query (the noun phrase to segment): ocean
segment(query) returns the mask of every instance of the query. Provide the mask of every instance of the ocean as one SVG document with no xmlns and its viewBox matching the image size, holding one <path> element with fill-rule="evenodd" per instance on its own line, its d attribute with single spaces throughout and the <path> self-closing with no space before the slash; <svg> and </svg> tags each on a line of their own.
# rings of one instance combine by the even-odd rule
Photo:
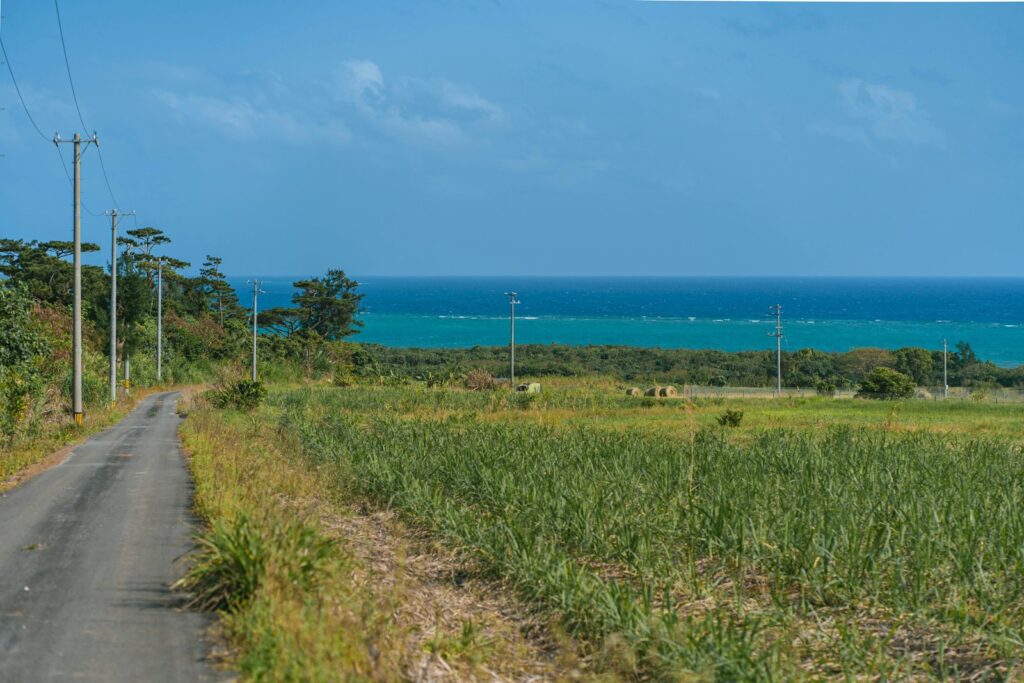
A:
<svg viewBox="0 0 1024 683">
<path fill-rule="evenodd" d="M 782 304 L 783 348 L 790 351 L 808 347 L 837 352 L 865 346 L 892 348 L 910 345 L 939 350 L 945 337 L 952 346 L 960 340 L 969 342 L 979 356 L 1003 366 L 1024 364 L 1024 278 L 781 278 L 739 277 L 431 277 L 357 276 L 364 297 L 360 319 L 365 325 L 355 339 L 398 347 L 463 347 L 508 344 L 508 290 L 518 292 L 516 343 L 607 344 L 653 347 L 709 348 L 730 351 L 775 348 L 773 304 Z M 290 305 L 294 277 L 262 277 L 260 309 Z M 230 278 L 245 305 L 252 303 L 246 277 Z"/>
</svg>

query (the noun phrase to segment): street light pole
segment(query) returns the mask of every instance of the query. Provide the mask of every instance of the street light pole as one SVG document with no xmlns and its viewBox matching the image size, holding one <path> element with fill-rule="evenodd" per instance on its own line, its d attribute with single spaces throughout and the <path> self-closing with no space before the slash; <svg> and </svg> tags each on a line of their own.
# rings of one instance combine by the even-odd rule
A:
<svg viewBox="0 0 1024 683">
<path fill-rule="evenodd" d="M 515 306 L 521 302 L 516 299 L 517 293 L 513 291 L 504 293 L 509 297 L 510 311 L 510 384 L 513 390 L 516 388 L 515 383 Z"/>
</svg>

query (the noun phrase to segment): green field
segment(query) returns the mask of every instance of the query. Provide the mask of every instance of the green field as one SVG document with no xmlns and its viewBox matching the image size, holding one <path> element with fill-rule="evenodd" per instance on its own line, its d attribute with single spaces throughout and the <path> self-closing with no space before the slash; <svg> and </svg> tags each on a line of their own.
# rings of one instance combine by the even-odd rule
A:
<svg viewBox="0 0 1024 683">
<path fill-rule="evenodd" d="M 538 395 L 411 385 L 275 387 L 254 415 L 223 413 L 202 405 L 185 439 L 209 453 L 196 469 L 198 490 L 243 490 L 255 515 L 270 499 L 287 519 L 292 503 L 284 482 L 303 479 L 303 501 L 334 501 L 353 510 L 392 510 L 409 526 L 462 556 L 478 576 L 516 598 L 525 624 L 545 624 L 575 651 L 572 669 L 589 677 L 635 680 L 949 679 L 1002 680 L 1019 677 L 1024 635 L 1024 459 L 1024 413 L 1019 405 L 978 401 L 882 401 L 816 398 L 683 400 L 628 397 L 617 384 L 599 379 L 551 383 Z M 241 453 L 213 480 L 208 472 L 224 451 Z M 266 636 L 235 643 L 244 651 L 265 652 Z M 738 427 L 718 424 L 725 411 L 742 412 Z M 495 665 L 483 655 L 473 659 L 469 672 Z M 295 620 L 272 627 L 281 631 L 308 629 Z M 325 667 L 293 649 L 302 667 Z M 267 466 L 275 483 L 253 484 Z M 571 677 L 550 660 L 548 675 Z"/>
<path fill-rule="evenodd" d="M 868 676 L 1003 678 L 1016 673 L 1024 634 L 1021 618 L 1024 593 L 1024 466 L 1021 456 L 1022 411 L 1019 406 L 964 402 L 886 402 L 816 399 L 684 401 L 628 398 L 614 384 L 596 381 L 551 387 L 537 396 L 417 386 L 279 389 L 270 395 L 268 409 L 284 430 L 305 445 L 303 455 L 337 493 L 397 509 L 405 519 L 464 551 L 541 615 L 554 616 L 596 669 L 633 677 L 707 675 L 724 680 Z M 740 427 L 721 427 L 715 419 L 728 409 L 744 412 Z"/>
</svg>

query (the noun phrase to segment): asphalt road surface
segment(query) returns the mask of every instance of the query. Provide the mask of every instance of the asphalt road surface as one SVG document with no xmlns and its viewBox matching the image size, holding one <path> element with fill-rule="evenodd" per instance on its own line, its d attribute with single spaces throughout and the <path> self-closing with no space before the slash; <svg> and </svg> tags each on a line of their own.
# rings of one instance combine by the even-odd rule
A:
<svg viewBox="0 0 1024 683">
<path fill-rule="evenodd" d="M 219 679 L 207 659 L 209 644 L 203 634 L 209 623 L 203 616 L 180 608 L 181 599 L 168 589 L 181 572 L 179 557 L 189 549 L 191 531 L 191 480 L 179 450 L 175 392 L 150 396 L 120 423 L 77 447 L 66 460 L 0 497 L 0 681 L 198 681 Z"/>
</svg>

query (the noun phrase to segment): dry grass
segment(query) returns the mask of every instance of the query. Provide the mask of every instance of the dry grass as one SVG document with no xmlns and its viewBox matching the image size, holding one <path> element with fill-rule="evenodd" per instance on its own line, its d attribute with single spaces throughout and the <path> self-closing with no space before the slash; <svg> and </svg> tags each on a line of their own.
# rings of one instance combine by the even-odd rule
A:
<svg viewBox="0 0 1024 683">
<path fill-rule="evenodd" d="M 71 450 L 91 436 L 118 422 L 135 408 L 142 399 L 157 391 L 166 391 L 166 388 L 141 388 L 133 391 L 130 397 L 122 398 L 116 406 L 105 406 L 88 410 L 83 426 L 76 426 L 69 416 L 49 420 L 41 428 L 41 433 L 30 438 L 19 439 L 12 444 L 0 444 L 0 492 L 11 489 L 50 467 L 60 463 L 69 454 Z"/>
</svg>

